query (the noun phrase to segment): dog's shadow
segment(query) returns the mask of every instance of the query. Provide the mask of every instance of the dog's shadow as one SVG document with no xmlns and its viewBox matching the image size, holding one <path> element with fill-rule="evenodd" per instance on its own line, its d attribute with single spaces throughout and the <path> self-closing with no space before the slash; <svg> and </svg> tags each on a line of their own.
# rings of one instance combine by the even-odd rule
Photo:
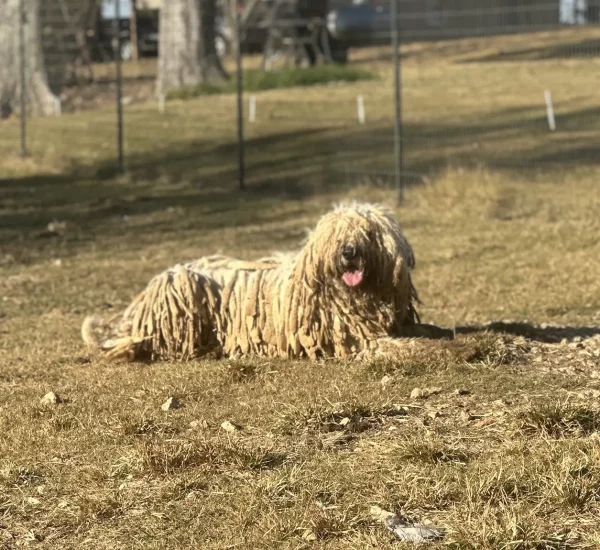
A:
<svg viewBox="0 0 600 550">
<path fill-rule="evenodd" d="M 486 332 L 491 332 L 523 337 L 529 340 L 545 343 L 558 343 L 562 341 L 573 341 L 577 339 L 588 339 L 600 334 L 600 326 L 558 326 L 542 325 L 538 326 L 524 322 L 508 322 L 498 321 L 480 325 L 473 325 L 457 326 L 454 330 L 425 324 L 414 325 L 407 327 L 403 327 L 403 337 L 418 337 L 434 339 L 454 339 L 455 336 Z"/>
<path fill-rule="evenodd" d="M 479 326 L 461 326 L 456 328 L 456 334 L 469 334 L 483 331 L 508 334 L 516 336 L 521 336 L 529 340 L 545 343 L 557 343 L 564 340 L 569 341 L 575 340 L 576 338 L 585 339 L 591 338 L 600 334 L 600 326 L 556 326 L 544 325 L 538 326 L 524 322 L 506 322 L 498 321 Z"/>
</svg>

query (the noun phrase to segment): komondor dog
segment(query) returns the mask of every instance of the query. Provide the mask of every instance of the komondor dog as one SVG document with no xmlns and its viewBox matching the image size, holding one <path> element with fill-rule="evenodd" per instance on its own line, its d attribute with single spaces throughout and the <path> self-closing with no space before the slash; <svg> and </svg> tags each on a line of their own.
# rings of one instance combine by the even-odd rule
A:
<svg viewBox="0 0 600 550">
<path fill-rule="evenodd" d="M 357 203 L 339 206 L 320 220 L 304 246 L 298 253 L 248 262 L 221 256 L 206 257 L 194 262 L 173 267 L 155 277 L 119 317 L 106 323 L 93 317 L 86 319 L 82 328 L 83 338 L 88 344 L 99 348 L 110 357 L 187 359 L 212 354 L 231 357 L 250 356 L 309 357 L 355 357 L 378 348 L 381 341 L 388 342 L 395 337 L 418 335 L 419 319 L 415 306 L 419 301 L 409 273 L 415 264 L 413 252 L 393 214 L 378 206 Z"/>
</svg>

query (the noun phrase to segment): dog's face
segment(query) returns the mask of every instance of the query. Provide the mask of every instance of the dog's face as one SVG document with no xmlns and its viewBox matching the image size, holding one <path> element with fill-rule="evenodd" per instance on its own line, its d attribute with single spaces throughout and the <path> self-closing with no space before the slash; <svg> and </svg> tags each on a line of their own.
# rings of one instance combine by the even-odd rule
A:
<svg viewBox="0 0 600 550">
<path fill-rule="evenodd" d="M 337 243 L 337 248 L 334 252 L 334 262 L 336 269 L 336 276 L 347 286 L 351 288 L 355 288 L 365 284 L 367 269 L 367 261 L 369 244 L 361 233 L 348 228 L 344 233 L 348 236 Z"/>
<path fill-rule="evenodd" d="M 412 268 L 412 250 L 402 235 L 398 224 L 394 218 L 384 211 L 371 205 L 354 205 L 339 207 L 321 219 L 312 235 L 309 243 L 311 272 L 318 281 L 351 292 L 376 292 L 383 287 L 393 284 L 399 262 L 406 262 L 407 266 Z"/>
</svg>

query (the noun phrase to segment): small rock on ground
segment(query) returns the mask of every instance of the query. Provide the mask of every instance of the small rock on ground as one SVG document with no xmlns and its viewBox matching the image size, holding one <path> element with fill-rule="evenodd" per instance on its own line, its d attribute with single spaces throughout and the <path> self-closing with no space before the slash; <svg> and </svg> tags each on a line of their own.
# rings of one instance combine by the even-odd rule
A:
<svg viewBox="0 0 600 550">
<path fill-rule="evenodd" d="M 425 393 L 423 389 L 419 388 L 415 388 L 411 391 L 410 398 L 413 399 L 418 399 L 423 398 L 425 397 Z"/>
<path fill-rule="evenodd" d="M 373 506 L 370 511 L 372 516 L 376 519 L 380 520 L 385 526 L 389 530 L 401 541 L 406 542 L 411 542 L 415 544 L 419 544 L 433 541 L 441 538 L 445 535 L 445 530 L 439 527 L 414 524 L 401 518 L 397 515 L 382 509 L 377 506 Z"/>
<path fill-rule="evenodd" d="M 241 426 L 235 424 L 229 421 L 225 421 L 221 424 L 221 428 L 226 431 L 230 433 L 238 431 L 242 429 Z"/>
<path fill-rule="evenodd" d="M 436 395 L 442 392 L 442 388 L 436 387 L 431 388 L 414 388 L 410 394 L 411 399 L 425 399 L 433 395 Z"/>
<path fill-rule="evenodd" d="M 48 392 L 39 402 L 43 405 L 56 405 L 62 402 L 62 400 L 56 393 L 52 392 Z"/>
<path fill-rule="evenodd" d="M 175 397 L 170 397 L 161 405 L 161 409 L 166 412 L 166 411 L 174 409 L 178 409 L 182 407 L 182 405 L 180 401 Z"/>
</svg>

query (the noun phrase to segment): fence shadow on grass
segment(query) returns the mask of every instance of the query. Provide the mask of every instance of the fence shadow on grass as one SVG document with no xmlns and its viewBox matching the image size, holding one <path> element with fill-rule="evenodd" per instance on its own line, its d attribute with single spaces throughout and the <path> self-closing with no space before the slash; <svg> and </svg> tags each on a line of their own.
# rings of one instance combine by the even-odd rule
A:
<svg viewBox="0 0 600 550">
<path fill-rule="evenodd" d="M 124 178 L 116 177 L 113 159 L 87 165 L 75 162 L 73 169 L 59 174 L 39 174 L 0 180 L 0 202 L 4 210 L 0 220 L 0 246 L 17 246 L 25 239 L 39 239 L 50 221 L 63 220 L 81 228 L 82 242 L 88 242 L 108 231 L 107 220 L 159 213 L 167 209 L 183 208 L 187 212 L 173 227 L 208 230 L 244 223 L 255 223 L 261 216 L 257 209 L 283 201 L 299 201 L 307 197 L 340 193 L 364 174 L 393 172 L 392 127 L 388 119 L 363 126 L 325 127 L 282 131 L 248 139 L 246 143 L 248 189 L 241 193 L 237 187 L 237 144 L 233 136 L 219 141 L 207 137 L 190 142 L 162 143 L 160 149 L 150 148 L 128 155 L 129 174 Z M 406 172 L 431 178 L 449 166 L 481 166 L 515 173 L 521 177 L 542 171 L 567 170 L 582 166 L 597 166 L 600 162 L 594 140 L 599 135 L 592 130 L 600 126 L 596 109 L 584 108 L 557 114 L 558 133 L 547 132 L 544 112 L 534 113 L 526 106 L 499 112 L 488 120 L 407 123 L 404 127 Z M 205 214 L 220 211 L 228 214 L 209 219 Z M 346 178 L 345 173 L 355 174 L 358 178 Z"/>
</svg>

